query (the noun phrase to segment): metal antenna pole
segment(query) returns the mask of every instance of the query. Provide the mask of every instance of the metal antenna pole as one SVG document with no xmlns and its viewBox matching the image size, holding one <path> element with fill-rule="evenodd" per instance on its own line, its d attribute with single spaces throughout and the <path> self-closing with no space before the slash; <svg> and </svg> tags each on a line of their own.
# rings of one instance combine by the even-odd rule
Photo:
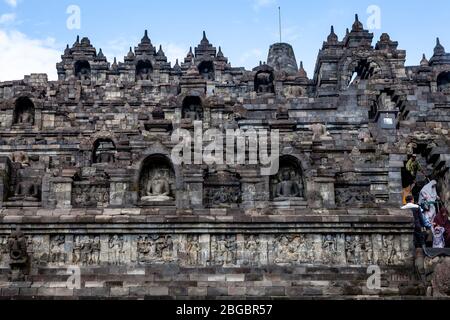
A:
<svg viewBox="0 0 450 320">
<path fill-rule="evenodd" d="M 282 30 L 281 15 L 281 7 L 277 8 L 279 9 L 279 29 L 280 43 L 282 43 Z"/>
</svg>

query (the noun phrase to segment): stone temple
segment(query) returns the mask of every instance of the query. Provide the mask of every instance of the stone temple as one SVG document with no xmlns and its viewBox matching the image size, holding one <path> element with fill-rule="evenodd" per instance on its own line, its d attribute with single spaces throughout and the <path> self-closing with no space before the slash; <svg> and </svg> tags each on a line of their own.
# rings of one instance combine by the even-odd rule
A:
<svg viewBox="0 0 450 320">
<path fill-rule="evenodd" d="M 429 176 L 438 182 L 438 191 L 447 208 L 450 204 L 450 57 L 438 39 L 433 56 L 414 66 L 405 66 L 406 53 L 385 32 L 378 41 L 357 19 L 342 40 L 332 30 L 319 52 L 314 74 L 309 77 L 288 43 L 271 45 L 267 59 L 252 70 L 231 66 L 222 49 L 212 46 L 205 33 L 198 46 L 190 50 L 183 62 L 171 66 L 162 48 L 153 46 L 147 31 L 139 44 L 120 61 L 108 62 L 101 49 L 97 50 L 86 37 L 67 47 L 57 65 L 58 81 L 48 81 L 46 74 L 33 74 L 21 80 L 0 82 L 0 291 L 2 298 L 55 296 L 59 297 L 206 298 L 398 297 L 423 296 L 431 292 L 449 294 L 448 261 L 423 257 L 421 269 L 413 243 L 413 218 L 411 212 L 401 210 L 406 161 L 415 153 Z M 174 163 L 172 153 L 178 142 L 173 133 L 198 130 L 266 132 L 269 147 L 273 142 L 269 132 L 279 131 L 279 170 L 271 175 L 262 174 L 263 164 L 248 161 L 233 165 L 222 163 Z M 367 285 L 369 265 L 381 269 L 381 287 L 374 289 Z M 73 267 L 80 267 L 81 279 L 75 287 L 65 285 Z M 439 282 L 433 274 L 433 264 L 440 266 Z M 194 150 L 195 137 L 183 149 Z M 205 150 L 211 139 L 199 141 Z M 421 280 L 419 269 L 429 276 Z M 252 139 L 242 145 L 251 147 Z"/>
</svg>

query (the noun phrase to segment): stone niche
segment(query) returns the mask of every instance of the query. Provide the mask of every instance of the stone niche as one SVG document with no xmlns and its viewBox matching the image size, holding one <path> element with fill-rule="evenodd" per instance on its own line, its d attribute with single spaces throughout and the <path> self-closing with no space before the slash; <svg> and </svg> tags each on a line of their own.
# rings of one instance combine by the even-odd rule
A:
<svg viewBox="0 0 450 320">
<path fill-rule="evenodd" d="M 215 72 L 214 65 L 213 61 L 203 61 L 199 64 L 198 68 L 199 72 L 204 79 L 208 81 L 214 81 L 215 79 Z"/>
<path fill-rule="evenodd" d="M 176 181 L 175 176 L 175 172 L 172 164 L 166 156 L 162 155 L 153 155 L 146 158 L 143 163 L 140 173 L 139 184 L 139 205 L 148 206 L 165 206 L 163 205 L 175 206 Z"/>
<path fill-rule="evenodd" d="M 11 160 L 6 158 L 2 158 L 3 169 L 2 167 L 3 175 L 3 200 L 5 206 L 20 207 L 35 207 L 40 206 L 42 195 L 42 177 L 44 174 L 43 169 L 39 163 L 39 157 L 31 156 L 23 152 L 17 152 L 12 155 Z"/>
<path fill-rule="evenodd" d="M 136 67 L 136 80 L 139 81 L 139 80 L 146 81 L 152 80 L 151 77 L 153 71 L 153 67 L 151 62 L 148 60 L 141 60 L 137 62 Z"/>
<path fill-rule="evenodd" d="M 14 109 L 13 120 L 13 125 L 22 127 L 33 126 L 35 122 L 35 106 L 31 99 L 27 97 L 21 97 L 16 100 Z"/>
<path fill-rule="evenodd" d="M 85 60 L 80 60 L 75 63 L 74 68 L 74 73 L 77 79 L 83 81 L 90 81 L 91 79 L 91 67 L 89 62 Z"/>
<path fill-rule="evenodd" d="M 276 207 L 306 206 L 305 197 L 305 187 L 306 185 L 302 168 L 300 162 L 295 157 L 289 156 L 282 156 L 280 159 L 280 168 L 277 174 L 270 177 L 270 193 L 271 199 Z"/>
<path fill-rule="evenodd" d="M 183 100 L 182 109 L 182 119 L 186 120 L 190 120 L 194 121 L 203 120 L 203 114 L 204 114 L 201 97 L 195 96 L 188 96 Z"/>
<path fill-rule="evenodd" d="M 274 78 L 274 76 L 273 69 L 267 66 L 264 65 L 259 68 L 256 69 L 258 69 L 256 73 L 254 82 L 255 88 L 255 92 L 259 94 L 270 93 L 275 93 Z"/>
<path fill-rule="evenodd" d="M 98 139 L 94 144 L 94 148 L 93 152 L 92 161 L 95 164 L 111 164 L 115 162 L 117 151 L 116 147 L 113 141 L 109 139 Z"/>
<path fill-rule="evenodd" d="M 450 71 L 446 72 L 442 72 L 441 75 L 440 73 L 437 79 L 437 86 L 438 92 L 441 92 L 445 94 L 449 94 L 450 92 Z"/>
</svg>

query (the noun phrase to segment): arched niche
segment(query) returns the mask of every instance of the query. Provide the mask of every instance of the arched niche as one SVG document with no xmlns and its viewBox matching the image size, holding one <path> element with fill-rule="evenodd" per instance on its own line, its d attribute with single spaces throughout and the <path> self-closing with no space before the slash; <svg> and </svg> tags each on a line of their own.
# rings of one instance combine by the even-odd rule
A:
<svg viewBox="0 0 450 320">
<path fill-rule="evenodd" d="M 35 117 L 35 107 L 33 103 L 30 98 L 26 97 L 20 97 L 15 101 L 15 105 L 13 117 L 13 124 L 16 125 L 30 126 L 34 125 Z"/>
<path fill-rule="evenodd" d="M 274 75 L 272 71 L 266 70 L 261 70 L 256 73 L 255 78 L 254 85 L 255 83 L 255 91 L 258 93 L 273 93 L 275 92 L 274 81 Z"/>
<path fill-rule="evenodd" d="M 196 96 L 188 96 L 183 100 L 182 109 L 182 118 L 185 119 L 190 119 L 194 121 L 203 119 L 203 110 L 202 101 L 200 97 Z"/>
<path fill-rule="evenodd" d="M 446 71 L 439 74 L 437 80 L 437 87 L 439 92 L 448 93 L 450 93 L 450 71 Z"/>
<path fill-rule="evenodd" d="M 91 76 L 91 67 L 88 61 L 84 60 L 78 60 L 80 61 L 76 61 L 74 67 L 75 76 L 80 80 L 84 81 L 85 80 L 90 80 Z"/>
<path fill-rule="evenodd" d="M 151 62 L 148 60 L 141 60 L 137 62 L 136 67 L 136 80 L 151 80 L 151 75 L 153 71 L 153 67 Z"/>
<path fill-rule="evenodd" d="M 215 79 L 215 72 L 214 65 L 212 61 L 204 61 L 200 63 L 198 67 L 199 72 L 205 80 L 212 81 L 216 80 Z"/>
<path fill-rule="evenodd" d="M 95 141 L 93 149 L 92 162 L 95 164 L 110 164 L 115 162 L 116 154 L 117 152 L 115 143 L 110 139 L 99 139 Z"/>
<path fill-rule="evenodd" d="M 163 202 L 170 202 L 175 201 L 176 183 L 175 170 L 170 160 L 167 156 L 160 154 L 156 154 L 147 157 L 143 162 L 141 167 L 139 179 L 139 199 L 141 204 L 149 204 Z"/>
<path fill-rule="evenodd" d="M 281 157 L 280 158 L 280 167 L 278 173 L 270 177 L 270 183 L 271 199 L 274 200 L 305 199 L 305 179 L 302 167 L 300 162 L 296 157 L 286 155 Z"/>
</svg>

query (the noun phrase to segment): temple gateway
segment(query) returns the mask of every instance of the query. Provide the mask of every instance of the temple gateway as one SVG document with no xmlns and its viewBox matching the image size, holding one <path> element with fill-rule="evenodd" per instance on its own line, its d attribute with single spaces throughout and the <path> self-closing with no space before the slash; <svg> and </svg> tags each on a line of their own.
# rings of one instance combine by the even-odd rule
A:
<svg viewBox="0 0 450 320">
<path fill-rule="evenodd" d="M 205 33 L 198 46 L 190 50 L 183 62 L 169 63 L 162 48 L 153 45 L 146 30 L 141 42 L 124 57 L 123 62 L 111 62 L 84 37 L 66 48 L 57 67 L 58 81 L 48 81 L 46 74 L 34 74 L 0 84 L 0 292 L 3 297 L 67 296 L 72 297 L 143 297 L 214 298 L 228 296 L 244 298 L 267 297 L 402 297 L 450 294 L 448 261 L 439 253 L 414 248 L 412 212 L 400 209 L 408 186 L 406 164 L 414 154 L 425 173 L 417 176 L 416 187 L 435 179 L 443 206 L 450 207 L 450 56 L 438 39 L 433 55 L 414 66 L 405 66 L 406 53 L 385 32 L 377 42 L 357 18 L 342 40 L 332 29 L 319 52 L 314 73 L 309 77 L 288 43 L 276 43 L 270 47 L 267 59 L 252 70 L 231 66 L 222 49 L 212 46 Z M 279 170 L 271 175 L 261 175 L 261 164 L 175 164 L 171 153 L 177 142 L 172 139 L 175 130 L 192 131 L 199 122 L 203 129 L 279 131 Z M 381 287 L 368 286 L 370 266 L 378 266 L 381 273 Z M 80 268 L 81 279 L 77 286 L 66 286 L 66 282 L 74 266 Z"/>
</svg>

